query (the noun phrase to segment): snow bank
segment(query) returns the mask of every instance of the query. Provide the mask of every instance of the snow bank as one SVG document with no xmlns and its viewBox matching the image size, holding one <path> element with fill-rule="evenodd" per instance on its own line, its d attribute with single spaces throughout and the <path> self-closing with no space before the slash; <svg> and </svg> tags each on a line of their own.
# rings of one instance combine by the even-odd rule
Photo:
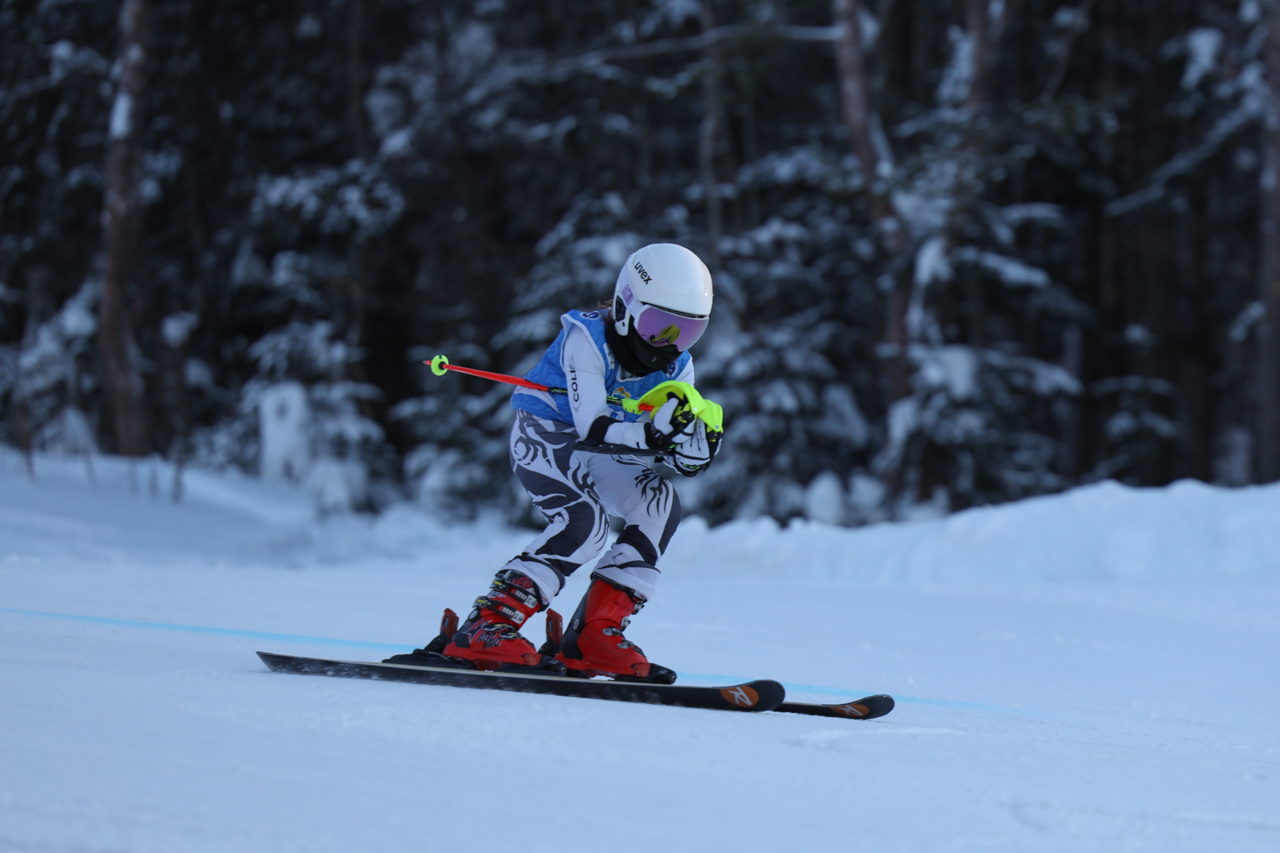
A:
<svg viewBox="0 0 1280 853">
<path fill-rule="evenodd" d="M 737 522 L 710 529 L 696 519 L 685 522 L 673 543 L 669 557 L 711 571 L 758 571 L 847 583 L 926 584 L 990 584 L 1048 582 L 1280 577 L 1280 484 L 1231 490 L 1183 480 L 1163 489 L 1136 489 L 1112 481 L 1007 505 L 970 510 L 939 520 L 905 524 L 882 524 L 851 530 L 801 520 L 781 530 L 771 519 Z"/>
<path fill-rule="evenodd" d="M 909 523 L 883 523 L 854 530 L 801 519 L 783 528 L 769 518 L 735 522 L 711 529 L 697 516 L 684 520 L 663 562 L 673 572 L 860 584 L 913 585 L 968 585 L 1221 579 L 1280 580 L 1280 484 L 1232 489 L 1183 480 L 1165 488 L 1137 489 L 1108 481 L 1056 495 L 962 512 L 943 519 Z M 211 554 L 233 537 L 242 556 L 253 550 L 294 563 L 348 564 L 377 559 L 398 560 L 459 549 L 472 541 L 515 554 L 534 533 L 489 519 L 459 530 L 405 503 L 374 517 L 345 514 L 318 518 L 311 497 L 300 487 L 233 474 L 191 470 L 185 472 L 183 503 L 171 503 L 172 468 L 156 459 L 132 463 L 113 457 L 65 458 L 37 456 L 35 491 L 79 524 L 93 523 L 129 539 L 170 535 L 174 542 Z M 27 506 L 29 499 L 16 496 L 28 485 L 18 456 L 7 450 L 0 457 L 0 491 L 12 493 L 11 507 Z M 29 534 L 15 518 L 7 538 L 12 546 Z M 153 550 L 139 539 L 138 548 Z"/>
</svg>

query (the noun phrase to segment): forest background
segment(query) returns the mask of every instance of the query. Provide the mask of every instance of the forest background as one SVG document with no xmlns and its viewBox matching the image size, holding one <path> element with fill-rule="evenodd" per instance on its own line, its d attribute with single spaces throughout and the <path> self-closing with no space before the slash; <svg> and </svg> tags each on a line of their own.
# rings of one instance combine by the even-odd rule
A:
<svg viewBox="0 0 1280 853">
<path fill-rule="evenodd" d="M 230 468 L 306 483 L 325 510 L 375 510 L 403 497 L 457 517 L 494 509 L 527 520 L 530 507 L 507 470 L 508 388 L 454 375 L 437 379 L 420 362 L 440 352 L 473 367 L 523 374 L 558 331 L 560 313 L 606 300 L 626 254 L 649 241 L 681 242 L 703 256 L 716 278 L 715 319 L 695 353 L 700 389 L 727 410 L 726 450 L 706 474 L 681 486 L 686 507 L 714 522 L 761 515 L 859 524 L 1007 501 L 1108 478 L 1149 486 L 1189 477 L 1234 486 L 1280 478 L 1280 1 L 1242 0 L 346 0 L 310 2 L 0 0 L 0 440 L 27 451 L 162 457 L 173 462 L 177 497 L 184 465 Z"/>
</svg>

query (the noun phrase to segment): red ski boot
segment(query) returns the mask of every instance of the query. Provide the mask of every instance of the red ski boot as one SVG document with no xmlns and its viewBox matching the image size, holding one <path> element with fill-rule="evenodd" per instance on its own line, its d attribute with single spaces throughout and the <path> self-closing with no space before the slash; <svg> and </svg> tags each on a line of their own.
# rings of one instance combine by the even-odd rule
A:
<svg viewBox="0 0 1280 853">
<path fill-rule="evenodd" d="M 536 584 L 529 578 L 514 570 L 509 569 L 498 572 L 487 594 L 478 598 L 467 620 L 458 628 L 441 653 L 447 657 L 464 660 L 484 671 L 509 666 L 541 667 L 552 662 L 537 651 L 533 645 L 519 633 L 519 627 L 531 616 L 547 607 Z"/>
<path fill-rule="evenodd" d="M 589 676 L 604 676 L 629 680 L 674 683 L 674 671 L 650 663 L 638 646 L 625 639 L 623 632 L 631 617 L 643 607 L 646 599 L 593 574 L 591 585 L 560 640 L 557 659 L 572 671 Z"/>
</svg>

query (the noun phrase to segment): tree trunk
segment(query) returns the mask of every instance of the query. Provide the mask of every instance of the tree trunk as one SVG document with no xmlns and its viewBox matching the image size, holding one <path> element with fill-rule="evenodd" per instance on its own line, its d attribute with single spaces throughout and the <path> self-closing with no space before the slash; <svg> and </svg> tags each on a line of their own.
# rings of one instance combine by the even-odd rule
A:
<svg viewBox="0 0 1280 853">
<path fill-rule="evenodd" d="M 1257 444 L 1257 478 L 1261 483 L 1280 479 L 1280 2 L 1273 2 L 1270 9 L 1267 53 L 1270 94 L 1269 112 L 1264 130 L 1265 166 L 1262 180 L 1259 291 L 1259 299 L 1265 313 L 1257 327 L 1258 355 Z"/>
<path fill-rule="evenodd" d="M 842 115 L 847 131 L 850 150 L 858 159 L 866 175 L 870 192 L 872 213 L 877 223 L 883 226 L 891 221 L 894 213 L 888 198 L 878 186 L 891 166 L 876 143 L 876 119 L 871 104 L 859 14 L 860 0 L 833 0 L 833 20 L 840 33 L 836 43 L 837 63 Z"/>
<path fill-rule="evenodd" d="M 52 312 L 49 305 L 49 269 L 43 265 L 34 265 L 26 271 L 25 292 L 24 330 L 19 350 L 18 370 L 14 381 L 10 427 L 11 440 L 23 455 L 25 469 L 29 478 L 35 479 L 34 458 L 34 438 L 41 425 L 36 423 L 29 398 L 30 389 L 26 371 L 21 369 L 22 356 L 36 345 L 39 329 Z"/>
<path fill-rule="evenodd" d="M 348 251 L 350 281 L 348 289 L 349 307 L 345 340 L 348 351 L 348 361 L 343 367 L 343 377 L 362 383 L 368 379 L 364 357 L 359 355 L 364 345 L 367 320 L 368 295 L 370 291 L 370 250 L 365 236 L 357 232 Z M 353 155 L 363 163 L 367 163 L 369 154 L 363 111 L 365 88 L 365 71 L 363 57 L 364 0 L 350 0 L 349 7 L 350 14 L 347 47 L 348 119 Z M 357 404 L 362 414 L 368 417 L 373 416 L 372 403 L 363 399 Z"/>
<path fill-rule="evenodd" d="M 1192 477 L 1206 482 L 1212 479 L 1215 398 L 1213 386 L 1214 363 L 1212 293 L 1208 272 L 1210 235 L 1207 190 L 1203 180 L 1194 180 L 1189 189 L 1188 231 L 1185 248 L 1185 268 L 1187 275 L 1187 293 L 1183 337 L 1183 375 L 1186 418 L 1187 473 Z"/>
<path fill-rule="evenodd" d="M 350 0 L 349 9 L 349 28 L 347 34 L 347 47 L 348 121 L 352 138 L 352 144 L 355 157 L 362 160 L 367 159 L 367 143 L 363 117 L 364 73 L 362 47 L 363 43 L 364 0 Z"/>
<path fill-rule="evenodd" d="M 1047 80 L 1045 87 L 1040 96 L 1040 101 L 1046 104 L 1051 103 L 1056 98 L 1070 68 L 1074 46 L 1079 36 L 1088 30 L 1090 16 L 1097 0 L 1083 0 L 1077 8 L 1077 17 L 1068 30 L 1059 55 Z"/>
<path fill-rule="evenodd" d="M 103 364 L 104 384 L 114 432 L 116 451 L 125 456 L 142 456 L 148 451 L 142 373 L 135 331 L 136 318 L 127 292 L 132 271 L 138 154 L 141 138 L 141 100 L 146 80 L 146 37 L 148 10 L 147 0 L 124 0 L 120 18 L 120 79 L 110 119 L 107 182 L 103 212 L 105 269 L 99 317 L 99 346 Z"/>
<path fill-rule="evenodd" d="M 967 106 L 974 112 L 981 111 L 987 104 L 989 97 L 987 81 L 988 56 L 991 50 L 989 42 L 989 0 L 968 0 L 966 11 L 966 24 L 971 43 L 971 83 L 967 99 Z"/>
<path fill-rule="evenodd" d="M 722 51 L 718 43 L 707 47 L 706 68 L 702 78 L 703 112 L 699 135 L 699 168 L 707 219 L 708 240 L 710 245 L 710 266 L 714 269 L 719 266 L 719 240 L 722 229 L 722 212 L 715 170 L 715 152 L 721 130 L 722 86 L 721 80 L 723 63 Z M 715 25 L 711 0 L 702 0 L 700 7 L 700 22 L 704 33 L 714 29 Z"/>
<path fill-rule="evenodd" d="M 893 253 L 903 250 L 904 237 L 883 182 L 892 171 L 887 142 L 882 139 L 877 146 L 877 120 L 872 106 L 859 10 L 861 0 L 833 0 L 832 11 L 833 21 L 839 32 L 836 44 L 836 62 L 843 120 L 846 127 L 850 150 L 858 160 L 866 176 L 870 211 L 885 249 Z M 910 395 L 906 318 L 913 280 L 908 276 L 901 276 L 886 304 L 885 340 L 893 354 L 889 374 L 889 393 L 891 401 Z M 896 484 L 889 483 L 891 490 L 896 490 Z"/>
<path fill-rule="evenodd" d="M 744 163 L 754 163 L 759 157 L 757 123 L 755 100 L 755 80 L 750 66 L 739 57 L 735 65 L 737 87 L 740 93 L 738 101 L 739 113 L 742 125 L 742 154 Z M 760 189 L 754 181 L 744 194 L 744 201 L 740 208 L 740 226 L 743 230 L 756 227 L 761 221 Z"/>
<path fill-rule="evenodd" d="M 998 63 L 1002 41 L 1009 23 L 1018 13 L 1021 0 L 968 0 L 966 14 L 968 31 L 972 41 L 971 76 L 972 82 L 966 104 L 975 112 L 981 110 L 989 104 L 992 96 L 992 75 Z M 1091 5 L 1091 0 L 1087 0 L 1086 7 Z"/>
</svg>

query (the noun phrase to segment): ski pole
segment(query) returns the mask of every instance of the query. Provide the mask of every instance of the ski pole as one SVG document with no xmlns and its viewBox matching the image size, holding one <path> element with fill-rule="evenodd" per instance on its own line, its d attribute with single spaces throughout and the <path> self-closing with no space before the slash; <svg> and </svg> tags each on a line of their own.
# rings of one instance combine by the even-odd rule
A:
<svg viewBox="0 0 1280 853">
<path fill-rule="evenodd" d="M 448 358 L 443 355 L 437 355 L 432 360 L 422 362 L 429 365 L 436 376 L 444 376 L 448 370 L 539 391 L 567 395 L 568 389 L 547 386 L 519 377 L 450 364 Z M 627 403 L 633 404 L 637 401 L 616 397 L 608 397 L 607 402 L 620 406 L 629 411 L 640 412 L 650 412 L 655 408 L 648 404 L 640 404 L 633 410 Z"/>
<path fill-rule="evenodd" d="M 610 396 L 606 398 L 608 404 L 615 405 L 632 414 L 652 413 L 674 396 L 697 417 L 704 422 L 709 430 L 717 434 L 723 433 L 723 411 L 719 405 L 702 397 L 690 383 L 678 381 L 668 381 L 655 386 L 639 399 Z M 546 386 L 523 378 L 450 364 L 446 356 L 438 355 L 429 361 L 423 360 L 437 376 L 443 376 L 449 370 L 543 392 L 568 395 L 568 389 Z"/>
</svg>

